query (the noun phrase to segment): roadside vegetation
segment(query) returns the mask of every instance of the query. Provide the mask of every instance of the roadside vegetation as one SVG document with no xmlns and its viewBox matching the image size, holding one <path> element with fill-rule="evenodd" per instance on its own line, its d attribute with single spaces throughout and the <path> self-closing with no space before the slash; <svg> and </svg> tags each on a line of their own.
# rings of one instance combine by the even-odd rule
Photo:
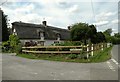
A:
<svg viewBox="0 0 120 82">
<path fill-rule="evenodd" d="M 2 42 L 2 52 L 7 53 L 18 53 L 16 54 L 21 53 L 22 49 L 22 47 L 19 39 L 17 35 L 10 35 L 9 38 L 9 40 L 4 42 Z"/>
<path fill-rule="evenodd" d="M 17 56 L 26 58 L 31 59 L 36 59 L 40 60 L 38 59 L 47 60 L 56 61 L 67 62 L 71 62 L 86 63 L 91 63 L 104 62 L 110 59 L 111 57 L 111 52 L 110 54 L 112 47 L 112 46 L 108 48 L 107 48 L 102 51 L 101 50 L 97 51 L 95 51 L 93 56 L 92 56 L 87 59 L 86 55 L 85 57 L 86 53 L 82 53 L 81 51 L 81 54 L 57 54 L 59 55 L 53 54 L 29 54 L 31 53 L 27 54 L 23 53 L 22 54 L 18 54 Z"/>
</svg>

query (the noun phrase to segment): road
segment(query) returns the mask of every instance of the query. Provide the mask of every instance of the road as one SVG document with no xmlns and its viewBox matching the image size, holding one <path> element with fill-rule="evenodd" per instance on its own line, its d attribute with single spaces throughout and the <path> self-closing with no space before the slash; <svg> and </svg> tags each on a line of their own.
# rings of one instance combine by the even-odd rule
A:
<svg viewBox="0 0 120 82">
<path fill-rule="evenodd" d="M 118 64 L 116 62 L 119 60 L 117 59 L 118 55 L 116 49 L 119 47 L 115 46 L 114 47 L 112 51 L 113 57 L 112 59 L 107 61 L 108 62 L 96 63 L 77 63 L 59 62 L 43 60 L 35 60 L 23 58 L 15 56 L 12 56 L 7 54 L 3 54 L 2 57 L 2 79 L 5 80 L 118 80 Z"/>
</svg>

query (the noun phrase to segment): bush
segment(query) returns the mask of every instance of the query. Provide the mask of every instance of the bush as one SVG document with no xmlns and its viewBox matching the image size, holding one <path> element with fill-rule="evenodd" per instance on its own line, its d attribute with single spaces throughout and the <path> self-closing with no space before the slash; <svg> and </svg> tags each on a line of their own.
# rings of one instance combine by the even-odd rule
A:
<svg viewBox="0 0 120 82">
<path fill-rule="evenodd" d="M 82 42 L 78 41 L 74 42 L 76 41 L 66 41 L 64 42 L 58 43 L 54 43 L 56 47 L 57 46 L 78 46 L 82 44 Z M 53 45 L 53 44 L 52 43 L 52 45 Z"/>
<path fill-rule="evenodd" d="M 4 42 L 2 42 L 2 52 L 8 52 L 11 47 L 10 46 L 10 42 L 8 41 Z"/>
<path fill-rule="evenodd" d="M 77 42 L 73 42 L 74 47 L 75 46 L 78 46 L 82 44 L 82 42 L 78 41 Z"/>
<path fill-rule="evenodd" d="M 71 54 L 67 56 L 69 57 L 67 58 L 74 59 L 78 57 L 78 55 L 76 54 Z"/>
<path fill-rule="evenodd" d="M 20 43 L 20 41 L 17 35 L 10 35 L 9 39 L 10 45 L 10 46 L 14 48 L 14 47 Z"/>
<path fill-rule="evenodd" d="M 20 43 L 20 41 L 18 37 L 19 36 L 14 35 L 10 35 L 9 38 L 9 40 L 5 42 L 2 42 L 2 50 L 3 52 L 7 52 L 18 53 L 22 51 L 22 47 Z"/>
<path fill-rule="evenodd" d="M 22 46 L 19 42 L 19 44 L 15 46 L 15 53 L 17 53 L 17 54 L 22 52 Z"/>
<path fill-rule="evenodd" d="M 112 43 L 115 44 L 120 44 L 120 38 L 113 37 L 112 39 Z"/>
</svg>

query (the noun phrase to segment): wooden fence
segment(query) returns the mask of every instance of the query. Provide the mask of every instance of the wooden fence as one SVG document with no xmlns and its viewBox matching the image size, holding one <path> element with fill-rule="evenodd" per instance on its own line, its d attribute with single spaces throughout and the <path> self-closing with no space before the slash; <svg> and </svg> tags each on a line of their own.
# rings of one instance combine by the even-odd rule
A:
<svg viewBox="0 0 120 82">
<path fill-rule="evenodd" d="M 79 53 L 83 52 L 87 53 L 87 57 L 88 56 L 90 52 L 92 57 L 93 55 L 93 51 L 100 50 L 105 50 L 103 49 L 109 47 L 113 44 L 109 43 L 100 43 L 98 44 L 93 44 L 85 46 L 84 45 L 78 46 L 36 46 L 26 47 L 22 47 L 22 52 L 27 53 L 43 54 L 81 54 Z"/>
</svg>

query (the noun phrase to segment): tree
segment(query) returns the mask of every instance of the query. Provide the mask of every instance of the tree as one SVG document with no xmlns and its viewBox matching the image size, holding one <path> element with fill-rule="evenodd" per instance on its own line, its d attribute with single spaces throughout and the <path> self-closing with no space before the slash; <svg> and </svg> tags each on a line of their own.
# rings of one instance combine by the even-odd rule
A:
<svg viewBox="0 0 120 82">
<path fill-rule="evenodd" d="M 97 43 L 104 42 L 106 41 L 105 36 L 102 32 L 97 32 L 97 36 L 96 40 L 97 38 Z"/>
<path fill-rule="evenodd" d="M 112 30 L 111 28 L 108 29 L 103 32 L 103 33 L 107 35 L 111 36 Z"/>
<path fill-rule="evenodd" d="M 74 24 L 71 29 L 71 36 L 72 40 L 79 41 L 81 41 L 85 43 L 85 44 L 91 42 L 94 43 L 98 43 L 96 41 L 97 35 L 97 31 L 95 26 L 93 25 L 89 25 L 85 23 L 76 23 L 78 24 Z M 101 36 L 102 36 L 102 35 L 101 34 Z M 90 42 L 88 42 L 88 41 L 89 41 Z"/>
<path fill-rule="evenodd" d="M 120 33 L 115 33 L 113 37 L 112 35 L 111 42 L 114 44 L 120 44 Z"/>
<path fill-rule="evenodd" d="M 92 43 L 97 43 L 95 41 L 97 32 L 96 27 L 93 25 L 89 25 L 89 29 L 90 27 L 89 31 L 88 36 L 89 34 L 89 38 Z"/>
<path fill-rule="evenodd" d="M 7 15 L 5 15 L 2 11 L 2 41 L 6 41 L 9 40 L 9 32 L 7 26 Z"/>
<path fill-rule="evenodd" d="M 84 23 L 77 23 L 73 25 L 71 29 L 71 39 L 74 41 L 83 41 L 86 45 L 86 41 L 89 37 L 89 35 L 88 34 L 90 29 L 89 28 L 88 24 Z"/>
<path fill-rule="evenodd" d="M 106 40 L 106 42 L 112 42 L 112 35 L 111 37 L 112 29 L 110 28 L 108 29 L 103 32 L 105 36 Z"/>
<path fill-rule="evenodd" d="M 120 38 L 120 33 L 115 33 L 114 36 L 118 38 Z"/>
</svg>

